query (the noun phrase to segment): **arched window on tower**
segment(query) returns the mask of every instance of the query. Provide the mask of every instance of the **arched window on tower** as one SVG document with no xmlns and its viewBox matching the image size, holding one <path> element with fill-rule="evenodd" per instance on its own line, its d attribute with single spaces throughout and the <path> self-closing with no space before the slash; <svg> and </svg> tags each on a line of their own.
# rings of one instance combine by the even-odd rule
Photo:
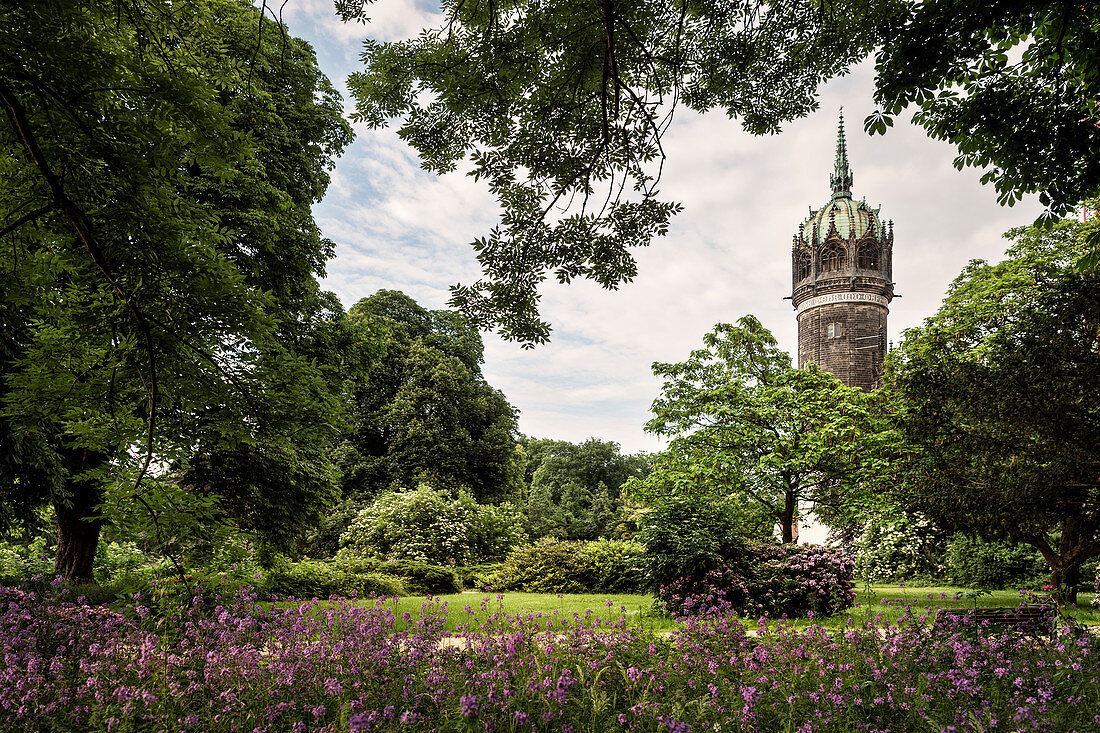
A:
<svg viewBox="0 0 1100 733">
<path fill-rule="evenodd" d="M 879 246 L 876 242 L 870 241 L 860 242 L 857 252 L 857 267 L 861 269 L 869 269 L 876 270 L 880 268 L 881 262 L 881 251 Z"/>
<path fill-rule="evenodd" d="M 822 248 L 820 254 L 820 271 L 823 273 L 832 272 L 841 270 L 845 267 L 846 251 L 843 245 L 838 241 L 834 240 L 826 243 Z"/>
<path fill-rule="evenodd" d="M 802 249 L 797 252 L 795 262 L 795 277 L 798 282 L 810 276 L 811 272 L 811 256 L 808 250 Z"/>
</svg>

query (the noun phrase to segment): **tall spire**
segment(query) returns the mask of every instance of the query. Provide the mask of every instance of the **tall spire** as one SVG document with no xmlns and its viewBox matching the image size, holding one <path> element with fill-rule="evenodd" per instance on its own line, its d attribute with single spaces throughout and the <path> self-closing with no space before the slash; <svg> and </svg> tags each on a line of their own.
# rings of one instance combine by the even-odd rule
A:
<svg viewBox="0 0 1100 733">
<path fill-rule="evenodd" d="M 839 118 L 836 156 L 834 173 L 829 177 L 833 193 L 832 198 L 851 198 L 851 190 L 853 179 L 849 166 L 846 149 L 844 127 L 843 109 L 841 106 Z"/>
</svg>

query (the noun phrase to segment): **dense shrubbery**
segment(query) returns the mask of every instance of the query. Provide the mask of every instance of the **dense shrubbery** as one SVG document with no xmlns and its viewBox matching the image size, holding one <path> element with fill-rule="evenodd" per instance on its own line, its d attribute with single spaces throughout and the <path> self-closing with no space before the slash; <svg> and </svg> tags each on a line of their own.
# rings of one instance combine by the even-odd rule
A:
<svg viewBox="0 0 1100 733">
<path fill-rule="evenodd" d="M 384 561 L 371 558 L 363 559 L 350 559 L 345 557 L 335 560 L 335 567 L 346 572 L 359 574 L 376 572 L 400 577 L 409 593 L 417 595 L 442 595 L 460 592 L 462 588 L 461 578 L 454 568 L 413 561 Z"/>
<path fill-rule="evenodd" d="M 812 612 L 820 616 L 829 615 L 851 607 L 855 599 L 851 559 L 839 549 L 825 546 L 753 542 L 748 547 L 750 562 L 747 566 L 720 566 L 708 571 L 700 578 L 685 576 L 660 585 L 657 596 L 671 614 L 682 615 L 723 613 L 730 608 L 746 615 L 788 616 L 805 615 Z"/>
<path fill-rule="evenodd" d="M 54 563 L 46 546 L 46 537 L 38 536 L 28 544 L 18 544 L 8 541 L 0 540 L 0 578 L 4 578 L 14 581 L 18 579 L 48 574 L 52 572 Z"/>
<path fill-rule="evenodd" d="M 645 567 L 648 584 L 654 590 L 674 582 L 679 583 L 684 591 L 694 593 L 694 584 L 700 583 L 707 574 L 722 569 L 745 575 L 749 570 L 752 560 L 748 545 L 741 534 L 742 526 L 739 517 L 732 507 L 707 499 L 673 496 L 652 507 L 645 517 L 643 530 L 640 537 L 645 553 Z"/>
<path fill-rule="evenodd" d="M 895 731 L 1010 730 L 1021 733 L 1096 730 L 1100 723 L 1100 650 L 1094 637 L 1062 631 L 1054 644 L 1003 635 L 935 633 L 915 609 L 908 623 L 890 626 L 880 619 L 842 632 L 770 625 L 751 637 L 734 617 L 691 618 L 666 641 L 593 616 L 567 619 L 551 614 L 493 615 L 467 629 L 465 645 L 443 644 L 446 610 L 425 602 L 418 619 L 401 619 L 384 600 L 368 606 L 301 604 L 285 608 L 258 603 L 246 588 L 234 597 L 204 598 L 154 619 L 143 605 L 131 616 L 0 586 L 0 728 L 7 730 L 138 730 L 241 731 L 400 731 L 463 732 L 486 729 L 516 731 L 807 731 L 833 733 L 861 730 Z"/>
<path fill-rule="evenodd" d="M 943 578 L 946 570 L 945 554 L 948 542 L 948 535 L 921 514 L 895 516 L 883 515 L 872 518 L 866 525 L 856 545 L 855 562 L 855 576 L 867 582 L 885 582 Z"/>
<path fill-rule="evenodd" d="M 331 596 L 383 596 L 404 595 L 408 592 L 401 578 L 381 572 L 349 572 L 324 561 L 304 561 L 302 562 L 281 564 L 267 573 L 262 587 L 278 595 L 300 598 L 327 598 Z"/>
<path fill-rule="evenodd" d="M 417 490 L 384 494 L 359 513 L 341 537 L 338 559 L 374 558 L 383 560 L 424 562 L 440 565 L 469 565 L 501 559 L 512 547 L 527 539 L 523 528 L 526 520 L 520 512 L 511 506 L 478 505 L 468 493 L 455 496 L 421 485 Z"/>
<path fill-rule="evenodd" d="M 493 577 L 503 568 L 503 563 L 485 563 L 476 565 L 453 568 L 460 581 L 464 590 L 484 590 L 490 587 Z"/>
<path fill-rule="evenodd" d="M 603 592 L 638 592 L 643 584 L 641 564 L 642 547 L 633 541 L 615 541 L 603 539 L 590 542 L 568 541 L 545 538 L 537 543 L 519 547 L 508 556 L 501 568 L 491 580 L 492 587 L 497 590 L 518 590 L 528 592 L 560 593 Z"/>
<path fill-rule="evenodd" d="M 957 533 L 951 540 L 947 553 L 948 575 L 954 584 L 970 588 L 998 589 L 1019 586 L 1043 584 L 1047 566 L 1045 561 L 1037 550 L 1029 546 L 987 541 Z"/>
</svg>

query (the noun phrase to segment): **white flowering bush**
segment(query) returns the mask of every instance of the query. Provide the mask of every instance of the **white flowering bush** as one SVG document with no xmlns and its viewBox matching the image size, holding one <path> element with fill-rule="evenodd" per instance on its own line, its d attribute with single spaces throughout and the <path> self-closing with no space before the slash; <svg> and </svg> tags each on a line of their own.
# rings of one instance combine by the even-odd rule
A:
<svg viewBox="0 0 1100 733">
<path fill-rule="evenodd" d="M 941 578 L 947 573 L 946 554 L 948 538 L 945 532 L 937 527 L 925 515 L 915 513 L 901 516 L 880 515 L 868 522 L 856 545 L 855 562 L 855 575 L 866 582 L 882 582 L 906 580 L 914 578 Z"/>
<path fill-rule="evenodd" d="M 48 552 L 45 537 L 38 536 L 28 545 L 19 544 L 5 540 L 0 540 L 0 576 L 14 579 L 50 575 L 53 570 L 53 564 L 52 553 Z"/>
<path fill-rule="evenodd" d="M 383 494 L 359 513 L 341 537 L 337 559 L 372 558 L 391 561 L 404 560 L 446 565 L 470 565 L 500 559 L 514 546 L 526 540 L 523 515 L 511 506 L 478 505 L 468 493 L 452 495 L 421 484 L 416 490 Z"/>
</svg>

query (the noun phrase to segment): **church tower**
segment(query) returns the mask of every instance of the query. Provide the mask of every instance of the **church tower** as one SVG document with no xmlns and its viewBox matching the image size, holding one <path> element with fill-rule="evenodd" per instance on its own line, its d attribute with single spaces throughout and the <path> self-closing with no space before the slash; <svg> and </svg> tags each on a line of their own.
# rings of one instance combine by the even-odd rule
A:
<svg viewBox="0 0 1100 733">
<path fill-rule="evenodd" d="M 793 278 L 792 301 L 797 313 L 798 331 L 798 364 L 800 368 L 811 362 L 836 376 L 846 385 L 870 390 L 878 386 L 886 351 L 888 306 L 893 297 L 892 264 L 893 224 L 884 227 L 877 208 L 871 209 L 864 200 L 854 201 L 851 190 L 853 180 L 846 151 L 843 115 L 841 111 L 834 172 L 830 177 L 832 197 L 821 209 L 813 210 L 794 237 L 792 250 Z"/>
</svg>

